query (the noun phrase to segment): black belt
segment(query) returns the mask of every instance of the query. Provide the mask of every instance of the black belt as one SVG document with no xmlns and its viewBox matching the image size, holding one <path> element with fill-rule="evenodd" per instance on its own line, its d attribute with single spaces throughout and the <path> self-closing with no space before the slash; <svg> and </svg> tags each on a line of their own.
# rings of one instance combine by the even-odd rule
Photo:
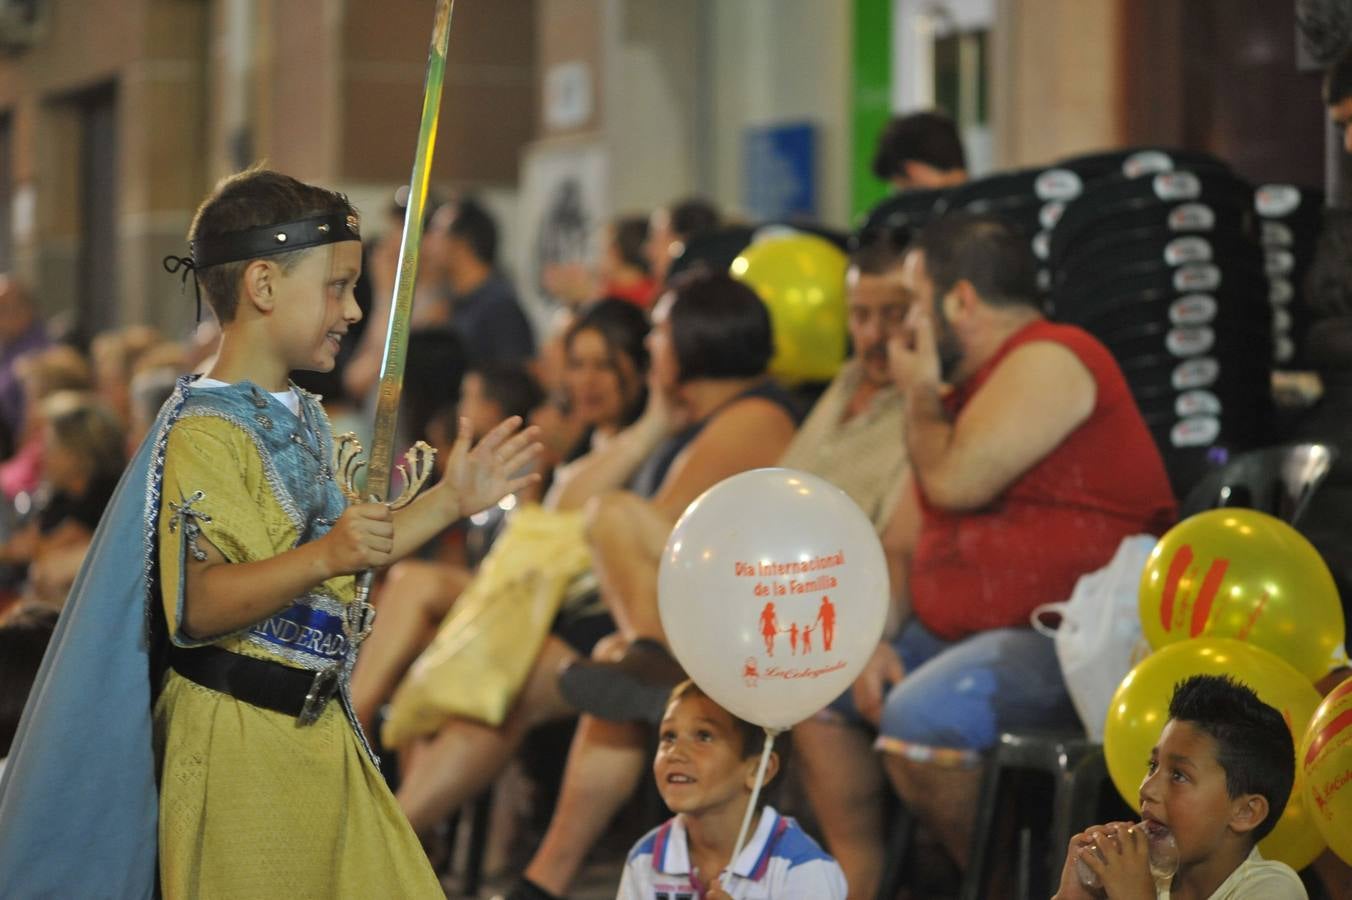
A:
<svg viewBox="0 0 1352 900">
<path fill-rule="evenodd" d="M 339 679 L 336 666 L 316 672 L 292 668 L 275 662 L 244 656 L 211 646 L 188 648 L 172 646 L 169 652 L 169 665 L 181 675 L 199 685 L 234 697 L 246 703 L 295 717 L 303 724 L 309 724 L 316 720 L 329 699 L 337 692 Z"/>
</svg>

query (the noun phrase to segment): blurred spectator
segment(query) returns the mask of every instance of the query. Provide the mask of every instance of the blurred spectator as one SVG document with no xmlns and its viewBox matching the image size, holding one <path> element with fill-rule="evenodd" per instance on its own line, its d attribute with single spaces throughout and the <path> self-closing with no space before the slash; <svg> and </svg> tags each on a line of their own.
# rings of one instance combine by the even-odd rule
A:
<svg viewBox="0 0 1352 900">
<path fill-rule="evenodd" d="M 35 491 L 41 478 L 43 441 L 37 409 L 42 400 L 57 391 L 88 391 L 91 387 L 90 365 L 80 353 L 68 345 L 55 344 L 26 355 L 16 363 L 16 372 L 22 388 L 24 418 L 18 434 L 17 451 L 0 465 L 0 490 L 10 501 Z"/>
<path fill-rule="evenodd" d="M 466 352 L 459 336 L 447 328 L 429 328 L 411 332 L 408 339 L 403 386 L 400 398 L 399 429 L 401 446 L 409 446 L 419 439 L 435 444 L 428 428 L 437 414 L 459 397 L 466 368 Z M 453 440 L 454 432 L 453 426 L 449 433 Z"/>
<path fill-rule="evenodd" d="M 0 561 L 27 576 L 26 593 L 30 598 L 60 607 L 125 466 L 124 433 L 114 414 L 92 395 L 65 390 L 46 397 L 40 407 L 43 478 L 30 521 L 0 549 Z"/>
<path fill-rule="evenodd" d="M 514 289 L 497 267 L 498 235 L 497 225 L 486 209 L 475 200 L 466 198 L 455 203 L 453 217 L 444 232 L 444 265 L 451 297 L 450 329 L 459 336 L 472 366 L 486 361 L 523 362 L 533 357 L 535 346 L 531 327 L 523 312 Z"/>
<path fill-rule="evenodd" d="M 657 515 L 675 517 L 693 498 L 726 475 L 773 461 L 794 431 L 789 398 L 764 377 L 772 346 L 768 313 L 752 291 L 725 275 L 687 281 L 657 304 L 655 333 L 648 341 L 651 358 L 648 399 L 642 415 L 628 428 L 592 444 L 593 449 L 557 475 L 544 506 L 561 510 L 578 510 L 598 495 L 628 484 L 637 492 L 624 497 L 649 497 Z M 562 618 L 537 655 L 526 682 L 502 726 L 490 729 L 478 723 L 450 717 L 436 734 L 412 744 L 398 799 L 418 831 L 427 832 L 503 768 L 530 728 L 569 715 L 573 711 L 558 693 L 558 667 L 589 652 L 612 627 L 609 617 L 589 603 L 584 614 Z M 619 397 L 636 397 L 631 360 L 607 366 L 598 359 L 571 368 L 575 376 L 585 374 L 599 395 L 604 384 L 620 388 Z M 570 357 L 597 357 L 595 343 L 587 350 L 577 339 L 589 329 L 585 312 L 569 345 Z M 642 314 L 620 300 L 595 308 L 618 308 L 638 324 Z M 629 341 L 608 341 L 614 357 Z M 624 318 L 618 317 L 601 336 L 614 331 Z M 564 814 L 555 818 L 563 829 L 571 820 Z M 615 409 L 616 391 L 603 406 Z M 588 727 L 594 734 L 608 723 Z"/>
<path fill-rule="evenodd" d="M 831 383 L 776 464 L 801 469 L 824 478 L 844 490 L 872 520 L 880 533 L 886 534 L 906 472 L 904 448 L 899 438 L 903 402 L 891 382 L 886 352 L 887 338 L 899 329 L 911 302 L 899 279 L 905 248 L 885 236 L 855 252 L 847 274 L 850 335 L 856 353 Z M 646 736 L 642 729 L 593 723 L 587 718 L 587 734 L 606 736 L 604 749 L 579 739 L 571 752 L 570 769 L 580 773 L 565 781 L 565 796 L 576 797 L 582 774 L 602 764 L 613 776 L 587 785 L 587 808 L 566 807 L 568 818 L 558 826 L 571 829 L 568 841 L 557 839 L 536 858 L 537 875 L 555 878 L 579 864 L 589 848 L 576 835 L 599 835 L 607 815 L 628 797 L 642 769 Z M 605 693 L 607 701 L 622 691 L 639 695 L 620 707 L 588 709 L 605 717 L 651 706 L 650 720 L 660 715 L 671 680 L 682 675 L 674 665 L 659 667 L 636 666 L 633 652 L 627 661 L 586 663 L 612 684 Z M 810 796 L 836 790 L 844 782 L 857 783 L 862 772 L 831 770 L 807 774 Z M 881 772 L 863 786 L 873 790 L 866 803 L 877 810 L 871 825 L 881 834 Z M 651 605 L 634 611 L 643 617 L 656 617 L 656 595 L 639 593 L 621 598 L 627 606 Z M 649 645 L 648 655 L 664 652 Z M 513 899 L 530 896 L 524 888 Z M 551 885 L 557 890 L 564 883 L 556 879 Z M 894 589 L 900 574 L 894 573 Z"/>
<path fill-rule="evenodd" d="M 93 340 L 90 350 L 95 391 L 107 406 L 124 422 L 130 422 L 130 383 L 140 358 L 163 342 L 160 333 L 151 326 L 137 325 L 98 334 Z"/>
<path fill-rule="evenodd" d="M 55 609 L 36 605 L 24 605 L 0 617 L 0 777 L 3 777 L 6 760 L 11 748 L 26 701 L 57 623 L 58 613 Z"/>
<path fill-rule="evenodd" d="M 50 342 L 43 324 L 35 315 L 26 289 L 18 280 L 8 275 L 0 275 L 0 458 L 7 458 L 15 452 L 20 444 L 24 412 L 24 395 L 14 364 L 24 354 L 45 348 Z"/>
<path fill-rule="evenodd" d="M 619 217 L 609 226 L 601 257 L 599 273 L 602 279 L 602 295 L 626 300 L 644 309 L 652 306 L 658 285 L 652 276 L 650 263 L 645 253 L 650 223 L 643 217 Z"/>
<path fill-rule="evenodd" d="M 147 436 L 161 408 L 174 391 L 181 369 L 169 366 L 156 366 L 143 369 L 133 376 L 129 390 L 129 421 L 125 443 L 128 458 L 133 455 Z"/>
<path fill-rule="evenodd" d="M 409 665 L 428 642 L 473 575 L 463 559 L 451 561 L 404 560 L 393 567 L 377 601 L 381 613 L 354 672 L 352 687 L 353 705 L 359 720 L 370 728 L 381 705 L 388 699 Z M 619 301 L 606 301 L 586 310 L 566 338 L 567 373 L 565 377 L 567 405 L 586 430 L 584 451 L 601 445 L 634 417 L 648 358 L 641 342 L 647 327 L 643 314 Z M 543 392 L 522 368 L 496 364 L 473 370 L 463 379 L 458 414 L 469 419 L 476 438 L 507 416 L 527 416 L 542 405 Z M 456 426 L 446 409 L 433 416 L 428 431 L 442 465 L 454 439 Z M 575 453 L 555 448 L 555 459 L 571 457 Z"/>
<path fill-rule="evenodd" d="M 574 659 L 555 688 L 552 670 L 541 690 L 563 707 L 592 708 L 592 687 L 614 674 L 603 666 L 614 661 L 627 674 L 667 674 L 675 665 L 652 638 L 661 634 L 651 623 L 629 616 L 629 597 L 655 597 L 658 562 L 665 539 L 677 517 L 703 490 L 738 472 L 776 463 L 794 435 L 797 411 L 790 397 L 764 375 L 774 346 L 768 311 L 752 290 L 724 273 L 680 278 L 655 307 L 648 344 L 652 359 L 647 407 L 636 423 L 591 457 L 578 462 L 577 471 L 560 492 L 565 501 L 585 498 L 592 558 L 603 599 L 621 633 L 595 644 L 596 665 Z M 562 895 L 606 823 L 642 777 L 644 728 L 630 721 L 612 722 L 588 715 L 581 718 L 549 830 L 512 897 Z M 399 800 L 416 824 L 445 809 L 441 804 L 465 800 L 463 778 L 432 772 L 430 764 L 400 790 Z M 554 670 L 567 659 L 553 659 Z"/>
<path fill-rule="evenodd" d="M 363 318 L 352 331 L 360 333 L 350 350 L 346 344 L 335 372 L 341 377 L 347 402 L 361 405 L 371 394 L 379 379 L 390 310 L 396 284 L 406 209 L 407 188 L 401 187 L 386 212 L 383 230 L 364 250 L 363 271 L 358 287 L 366 286 L 367 300 L 362 306 Z M 456 207 L 429 197 L 424 208 L 423 229 L 409 323 L 410 335 L 425 331 L 446 332 L 451 318 L 451 292 L 448 273 L 447 230 L 453 221 Z M 321 391 L 327 397 L 337 397 L 337 391 Z M 458 377 L 450 396 L 458 389 Z M 358 299 L 361 304 L 363 293 L 359 290 Z"/>
<path fill-rule="evenodd" d="M 646 252 L 649 228 L 647 219 L 635 215 L 616 219 L 601 229 L 598 257 L 593 266 L 580 261 L 550 265 L 544 275 L 545 285 L 550 294 L 565 305 L 575 307 L 599 297 L 610 297 L 628 301 L 645 310 L 651 306 L 658 286 L 651 275 L 651 266 Z"/>
<path fill-rule="evenodd" d="M 965 152 L 956 125 L 951 118 L 937 111 L 924 111 L 893 118 L 880 135 L 872 166 L 875 176 L 901 190 L 946 188 L 967 181 Z"/>
<path fill-rule="evenodd" d="M 565 463 L 578 459 L 635 421 L 643 410 L 646 398 L 645 380 L 649 365 L 649 355 L 645 340 L 648 330 L 647 317 L 621 301 L 606 298 L 582 310 L 565 335 L 565 354 L 564 379 L 567 413 L 585 426 L 581 438 L 562 456 Z"/>
<path fill-rule="evenodd" d="M 644 341 L 648 328 L 648 316 L 628 302 L 608 297 L 559 319 L 560 332 L 546 341 L 535 371 L 546 370 L 544 354 L 556 357 L 547 363 L 554 382 L 543 384 L 550 396 L 548 402 L 537 408 L 531 423 L 540 427 L 545 458 L 559 466 L 582 457 L 614 433 L 597 430 L 590 422 L 618 422 L 621 427 L 631 424 L 642 411 L 646 397 L 643 376 L 648 367 L 648 354 Z M 540 486 L 541 493 L 551 485 L 547 482 Z"/>
<path fill-rule="evenodd" d="M 650 216 L 647 238 L 644 251 L 649 264 L 649 274 L 658 286 L 666 284 L 671 261 L 683 253 L 686 242 L 693 237 L 716 229 L 722 222 L 721 216 L 713 205 L 706 200 L 691 197 L 654 210 Z"/>
<path fill-rule="evenodd" d="M 469 421 L 474 443 L 480 440 L 489 430 L 508 417 L 519 416 L 524 420 L 543 402 L 544 397 L 539 385 L 524 367 L 492 363 L 471 369 L 462 380 L 456 416 Z"/>
</svg>

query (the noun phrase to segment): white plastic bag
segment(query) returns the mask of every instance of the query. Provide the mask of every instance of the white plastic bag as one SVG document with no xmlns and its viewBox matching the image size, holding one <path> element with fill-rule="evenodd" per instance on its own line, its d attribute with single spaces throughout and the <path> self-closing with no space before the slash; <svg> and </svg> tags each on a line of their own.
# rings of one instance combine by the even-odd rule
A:
<svg viewBox="0 0 1352 900">
<path fill-rule="evenodd" d="M 1031 615 L 1033 628 L 1054 639 L 1056 652 L 1072 702 L 1091 740 L 1102 743 L 1106 717 L 1113 693 L 1134 665 L 1149 653 L 1139 622 L 1138 593 L 1141 572 L 1158 538 L 1150 535 L 1136 535 L 1124 539 L 1107 567 L 1080 577 L 1068 601 L 1042 604 Z M 1058 613 L 1062 619 L 1058 628 L 1047 625 L 1043 617 Z"/>
</svg>

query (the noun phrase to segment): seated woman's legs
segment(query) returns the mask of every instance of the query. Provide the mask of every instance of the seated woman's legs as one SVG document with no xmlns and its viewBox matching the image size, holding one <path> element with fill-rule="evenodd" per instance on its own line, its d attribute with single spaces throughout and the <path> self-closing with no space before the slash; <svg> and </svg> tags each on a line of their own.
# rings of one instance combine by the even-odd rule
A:
<svg viewBox="0 0 1352 900">
<path fill-rule="evenodd" d="M 846 876 L 850 900 L 873 900 L 877 893 L 884 863 L 884 775 L 873 751 L 871 734 L 861 727 L 845 722 L 816 717 L 793 728 L 794 761 L 830 853 L 838 860 Z"/>
<path fill-rule="evenodd" d="M 439 625 L 472 576 L 467 569 L 455 565 L 406 559 L 392 567 L 376 600 L 377 613 L 371 633 L 363 643 L 351 682 L 352 703 L 358 720 L 369 734 L 379 709 L 388 700 L 411 663 L 431 641 Z"/>
<path fill-rule="evenodd" d="M 508 764 L 529 729 L 572 713 L 557 691 L 557 669 L 577 657 L 576 651 L 554 636 L 547 638 L 513 707 L 501 726 L 495 727 L 466 719 L 452 718 L 434 736 L 420 741 L 407 753 L 397 800 L 418 834 L 425 835 L 458 808 L 486 789 Z"/>
<path fill-rule="evenodd" d="M 634 792 L 649 769 L 650 761 L 645 750 L 645 726 L 629 723 L 615 723 L 584 714 L 580 719 L 568 757 L 562 787 L 546 834 L 525 872 L 525 878 L 552 894 L 562 896 L 567 893 L 591 850 L 612 818 Z"/>
<path fill-rule="evenodd" d="M 630 639 L 647 638 L 665 642 L 657 605 L 657 576 L 662 552 L 673 522 L 651 504 L 632 492 L 617 491 L 602 495 L 591 502 L 587 510 L 587 537 L 592 549 L 594 569 L 600 583 L 602 596 L 622 633 Z"/>
<path fill-rule="evenodd" d="M 1006 628 L 979 633 L 947 647 L 913 669 L 887 694 L 878 746 L 883 752 L 884 767 L 902 799 L 937 835 L 958 865 L 967 867 L 980 786 L 982 755 L 994 746 L 1002 732 L 1012 729 L 1078 725 L 1078 720 L 1068 696 L 1051 640 L 1029 629 Z M 907 629 L 921 628 L 914 621 Z"/>
</svg>

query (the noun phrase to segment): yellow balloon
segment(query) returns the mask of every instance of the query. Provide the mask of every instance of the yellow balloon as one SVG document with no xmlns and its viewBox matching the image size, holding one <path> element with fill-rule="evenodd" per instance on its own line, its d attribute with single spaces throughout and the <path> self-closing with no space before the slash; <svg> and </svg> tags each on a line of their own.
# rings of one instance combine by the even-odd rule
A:
<svg viewBox="0 0 1352 900">
<path fill-rule="evenodd" d="M 847 344 L 845 285 L 847 258 L 834 244 L 816 235 L 788 233 L 756 241 L 731 263 L 731 274 L 756 290 L 770 312 L 774 331 L 775 353 L 769 368 L 770 373 L 790 384 L 808 381 L 822 381 L 832 379 L 845 359 Z"/>
<path fill-rule="evenodd" d="M 1225 639 L 1196 639 L 1170 645 L 1151 654 L 1129 673 L 1113 695 L 1105 725 L 1104 752 L 1112 783 L 1131 806 L 1139 806 L 1139 787 L 1146 773 L 1146 764 L 1168 718 L 1168 708 L 1176 683 L 1195 675 L 1229 675 L 1252 688 L 1262 701 L 1281 711 L 1297 743 L 1320 701 L 1319 693 L 1300 673 L 1274 655 L 1246 643 Z M 1312 862 L 1326 846 L 1306 805 L 1298 764 L 1297 780 L 1284 811 L 1274 830 L 1258 844 L 1263 857 L 1278 859 L 1298 870 Z"/>
<path fill-rule="evenodd" d="M 1232 638 L 1248 642 L 1281 657 L 1312 681 L 1325 676 L 1332 667 L 1333 655 L 1344 639 L 1345 624 L 1337 589 L 1326 564 L 1311 544 L 1285 522 L 1263 513 L 1242 508 L 1223 508 L 1200 513 L 1181 522 L 1163 536 L 1149 558 L 1141 577 L 1139 607 L 1144 635 L 1154 648 L 1196 637 Z"/>
<path fill-rule="evenodd" d="M 1304 777 L 1304 796 L 1310 809 L 1314 811 L 1313 820 L 1332 850 L 1346 862 L 1352 865 L 1352 676 L 1340 683 L 1323 701 L 1315 712 L 1299 748 L 1298 758 Z"/>
</svg>

